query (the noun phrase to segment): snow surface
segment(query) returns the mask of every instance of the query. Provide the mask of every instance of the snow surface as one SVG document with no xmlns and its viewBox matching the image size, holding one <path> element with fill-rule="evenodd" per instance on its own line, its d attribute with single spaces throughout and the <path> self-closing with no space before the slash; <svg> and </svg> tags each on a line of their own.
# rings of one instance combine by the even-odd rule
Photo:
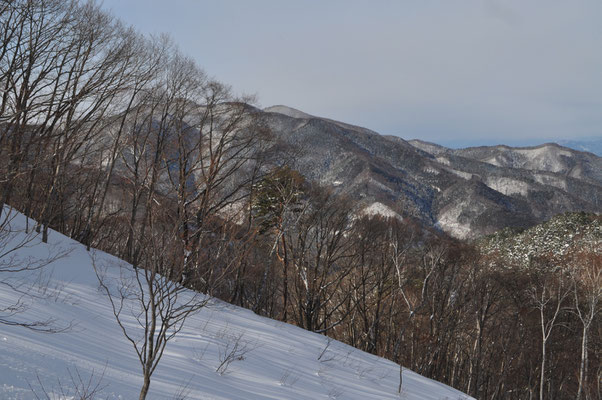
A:
<svg viewBox="0 0 602 400">
<path fill-rule="evenodd" d="M 546 185 L 553 186 L 560 189 L 564 190 L 568 190 L 568 186 L 567 181 L 564 177 L 560 177 L 552 175 L 544 174 L 534 174 L 535 181 L 541 184 Z"/>
<path fill-rule="evenodd" d="M 487 159 L 481 160 L 490 164 L 502 167 L 521 168 L 561 173 L 565 173 L 570 168 L 565 159 L 574 156 L 571 152 L 565 149 L 559 148 L 558 146 L 546 144 L 541 146 L 530 148 L 504 148 L 498 153 Z"/>
<path fill-rule="evenodd" d="M 454 174 L 455 175 L 466 180 L 468 180 L 472 179 L 473 175 L 472 173 L 466 172 L 451 168 L 448 168 L 447 171 Z"/>
<path fill-rule="evenodd" d="M 527 196 L 529 192 L 529 184 L 523 181 L 506 177 L 490 176 L 485 178 L 484 182 L 488 187 L 501 193 L 508 196 L 516 194 L 524 196 Z"/>
<path fill-rule="evenodd" d="M 467 239 L 472 231 L 469 224 L 459 222 L 460 216 L 463 210 L 469 204 L 465 201 L 462 201 L 458 204 L 456 204 L 452 207 L 447 208 L 440 214 L 436 225 L 445 232 L 459 239 Z"/>
<path fill-rule="evenodd" d="M 214 300 L 209 306 L 190 317 L 181 333 L 168 344 L 161 362 L 152 378 L 148 399 L 175 399 L 178 392 L 185 394 L 187 399 L 407 399 L 471 399 L 461 392 L 407 370 L 403 372 L 403 390 L 401 396 L 397 393 L 399 367 L 392 362 L 363 352 L 336 341 L 329 342 L 327 338 L 284 323 L 258 316 L 250 311 Z M 14 317 L 32 320 L 54 317 L 58 327 L 72 325 L 67 332 L 55 334 L 45 334 L 18 327 L 0 324 L 0 399 L 17 399 L 46 398 L 41 387 L 54 399 L 71 399 L 72 377 L 80 376 L 84 382 L 100 383 L 102 390 L 96 398 L 109 399 L 135 399 L 142 382 L 140 368 L 132 346 L 125 340 L 114 319 L 107 299 L 100 290 L 91 262 L 91 255 L 106 268 L 107 277 L 131 273 L 131 267 L 123 261 L 99 251 L 87 252 L 82 245 L 58 233 L 51 231 L 48 245 L 36 238 L 26 247 L 17 251 L 12 261 L 25 262 L 44 258 L 50 253 L 66 250 L 70 253 L 44 269 L 45 279 L 39 280 L 37 274 L 21 276 L 22 282 L 31 285 L 31 294 L 38 295 L 35 282 L 48 281 L 47 293 L 56 293 L 49 298 L 25 299 L 30 309 Z M 223 375 L 215 372 L 224 349 L 239 337 L 249 350 L 242 360 L 234 361 Z M 0 307 L 15 301 L 19 295 L 0 284 Z M 24 216 L 18 214 L 11 224 L 16 240 L 24 237 Z M 137 326 L 131 317 L 126 323 L 131 327 Z M 67 395 L 59 394 L 62 386 Z"/>
<path fill-rule="evenodd" d="M 396 218 L 402 220 L 403 218 L 389 207 L 379 202 L 374 202 L 369 206 L 363 209 L 361 213 L 364 215 L 370 216 L 379 215 L 388 218 Z"/>
</svg>

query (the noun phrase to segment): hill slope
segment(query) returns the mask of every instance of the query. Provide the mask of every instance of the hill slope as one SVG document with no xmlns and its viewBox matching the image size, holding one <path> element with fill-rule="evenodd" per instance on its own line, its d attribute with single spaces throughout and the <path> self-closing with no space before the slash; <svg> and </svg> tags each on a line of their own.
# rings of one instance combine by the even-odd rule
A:
<svg viewBox="0 0 602 400">
<path fill-rule="evenodd" d="M 189 318 L 184 328 L 168 346 L 152 381 L 149 398 L 156 399 L 175 398 L 177 392 L 185 393 L 187 399 L 398 399 L 397 387 L 399 376 L 398 366 L 390 361 L 365 353 L 335 341 L 329 343 L 326 337 L 256 315 L 249 311 L 213 300 L 208 306 Z M 39 296 L 41 287 L 54 296 L 40 298 L 24 297 L 28 310 L 13 317 L 28 320 L 43 320 L 52 315 L 58 327 L 72 324 L 72 328 L 62 334 L 44 334 L 0 323 L 0 399 L 33 399 L 35 394 L 46 399 L 44 392 L 57 398 L 69 398 L 73 377 L 81 376 L 85 383 L 92 377 L 93 387 L 98 381 L 102 390 L 96 398 L 121 399 L 135 399 L 141 385 L 140 367 L 132 347 L 124 338 L 113 318 L 109 303 L 101 292 L 91 262 L 91 256 L 82 245 L 52 231 L 47 246 L 36 238 L 14 254 L 13 262 L 29 263 L 46 258 L 52 252 L 68 250 L 68 254 L 45 268 L 45 279 L 39 279 L 38 274 L 20 275 L 20 283 L 34 290 L 29 293 Z M 462 393 L 405 369 L 403 393 L 406 399 L 469 399 Z M 131 267 L 122 261 L 99 251 L 93 251 L 97 264 L 105 266 L 107 277 L 131 273 Z M 223 374 L 216 373 L 221 357 L 237 340 L 247 349 L 246 354 L 231 364 Z M 24 216 L 17 214 L 11 222 L 13 244 L 23 238 Z M 0 285 L 0 308 L 17 300 L 21 295 L 4 285 Z M 126 322 L 135 325 L 132 318 Z"/>
<path fill-rule="evenodd" d="M 535 258 L 545 256 L 557 262 L 562 262 L 565 257 L 582 249 L 598 253 L 602 252 L 602 217 L 594 214 L 578 213 L 567 213 L 557 216 L 546 222 L 535 226 L 521 232 L 514 232 L 508 229 L 498 232 L 479 241 L 481 248 L 487 253 L 497 253 L 507 261 L 524 267 L 528 266 L 530 261 Z"/>
</svg>

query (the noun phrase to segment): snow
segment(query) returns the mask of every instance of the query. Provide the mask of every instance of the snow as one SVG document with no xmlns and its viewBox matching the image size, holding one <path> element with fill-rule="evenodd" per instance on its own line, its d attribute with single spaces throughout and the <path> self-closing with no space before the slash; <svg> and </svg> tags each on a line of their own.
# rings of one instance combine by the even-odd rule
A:
<svg viewBox="0 0 602 400">
<path fill-rule="evenodd" d="M 395 191 L 388 186 L 375 179 L 371 177 L 370 177 L 364 181 L 366 182 L 366 183 L 373 186 L 378 189 L 382 190 L 383 192 L 390 193 L 395 193 Z"/>
<path fill-rule="evenodd" d="M 402 220 L 403 218 L 389 207 L 379 202 L 375 202 L 362 210 L 362 215 L 372 216 L 379 215 L 388 218 L 396 218 Z"/>
<path fill-rule="evenodd" d="M 393 362 L 360 351 L 341 343 L 287 324 L 258 316 L 250 311 L 215 300 L 197 314 L 190 317 L 182 331 L 168 344 L 161 362 L 152 378 L 148 399 L 172 399 L 178 392 L 185 393 L 187 399 L 397 399 L 470 399 L 461 392 L 407 370 L 403 374 L 404 387 L 401 397 L 397 392 L 399 369 Z M 32 294 L 36 294 L 37 281 L 49 282 L 47 293 L 55 293 L 49 298 L 28 298 L 29 310 L 14 317 L 29 320 L 55 318 L 57 327 L 72 325 L 65 333 L 46 334 L 0 323 L 0 399 L 21 399 L 46 398 L 40 386 L 54 399 L 72 399 L 72 377 L 80 376 L 84 382 L 91 381 L 102 389 L 96 398 L 111 399 L 132 399 L 137 397 L 142 382 L 140 368 L 132 346 L 124 338 L 113 317 L 109 303 L 99 286 L 91 261 L 93 256 L 98 264 L 105 266 L 107 278 L 131 273 L 131 267 L 123 261 L 100 251 L 87 252 L 83 246 L 51 230 L 48 244 L 41 243 L 38 237 L 16 253 L 14 261 L 26 262 L 44 258 L 53 253 L 67 251 L 67 255 L 44 268 L 46 279 L 39 280 L 37 274 L 20 276 L 22 280 L 32 285 Z M 243 359 L 234 361 L 223 374 L 215 372 L 225 348 L 238 339 L 248 347 Z M 15 301 L 20 295 L 0 284 L 0 307 Z M 15 231 L 13 240 L 23 239 L 25 219 L 20 213 L 10 224 Z M 136 326 L 134 319 L 124 321 L 131 328 Z"/>
<path fill-rule="evenodd" d="M 531 148 L 506 148 L 500 149 L 501 151 L 482 161 L 501 167 L 520 168 L 553 172 L 560 173 L 566 173 L 570 168 L 565 159 L 574 156 L 571 152 L 553 145 L 542 145 L 542 146 Z"/>
<path fill-rule="evenodd" d="M 439 216 L 436 226 L 452 236 L 461 239 L 465 239 L 469 237 L 472 231 L 469 224 L 459 222 L 459 218 L 462 212 L 463 208 L 467 206 L 467 202 L 463 201 L 460 203 L 448 208 L 443 212 Z"/>
<path fill-rule="evenodd" d="M 451 164 L 451 162 L 448 157 L 444 156 L 438 156 L 437 158 L 436 156 L 436 161 L 441 164 L 446 166 L 450 166 Z"/>
<path fill-rule="evenodd" d="M 450 168 L 448 168 L 447 171 L 454 174 L 455 175 L 466 180 L 468 180 L 472 179 L 473 175 L 474 174 L 470 173 L 454 169 Z"/>
<path fill-rule="evenodd" d="M 541 184 L 546 185 L 553 186 L 560 189 L 564 190 L 568 190 L 568 186 L 567 182 L 565 178 L 552 175 L 544 174 L 534 174 L 535 181 Z"/>
<path fill-rule="evenodd" d="M 569 151 L 553 145 L 542 145 L 542 146 L 530 149 L 520 148 L 514 149 L 517 153 L 522 154 L 528 155 L 533 158 L 534 157 L 543 158 L 547 157 L 551 152 L 556 156 L 562 156 L 569 157 L 573 154 Z"/>
<path fill-rule="evenodd" d="M 439 175 L 440 173 L 440 171 L 436 168 L 429 166 L 427 166 L 423 168 L 423 172 L 435 175 Z"/>
<path fill-rule="evenodd" d="M 529 184 L 523 181 L 506 177 L 492 176 L 488 176 L 484 181 L 485 184 L 492 189 L 497 191 L 503 194 L 508 196 L 518 194 L 518 195 L 527 196 L 529 192 Z"/>
</svg>

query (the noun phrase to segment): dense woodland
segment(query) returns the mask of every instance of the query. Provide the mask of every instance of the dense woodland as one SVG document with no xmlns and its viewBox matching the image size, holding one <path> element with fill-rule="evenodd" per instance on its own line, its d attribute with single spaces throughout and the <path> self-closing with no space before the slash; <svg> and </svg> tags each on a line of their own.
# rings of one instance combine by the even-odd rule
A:
<svg viewBox="0 0 602 400">
<path fill-rule="evenodd" d="M 361 216 L 356 204 L 305 178 L 287 166 L 299 149 L 284 146 L 273 137 L 251 99 L 234 97 L 227 86 L 211 79 L 166 37 L 144 37 L 104 12 L 93 2 L 52 0 L 0 1 L 0 205 L 11 205 L 32 219 L 31 229 L 46 238 L 51 227 L 91 247 L 98 248 L 123 258 L 140 270 L 161 274 L 173 283 L 207 293 L 260 314 L 324 334 L 362 350 L 383 356 L 426 376 L 448 384 L 480 399 L 601 399 L 601 353 L 602 253 L 600 246 L 576 248 L 559 260 L 543 254 L 524 265 L 513 265 L 494 252 L 482 252 L 476 245 L 460 242 L 406 219 Z"/>
</svg>

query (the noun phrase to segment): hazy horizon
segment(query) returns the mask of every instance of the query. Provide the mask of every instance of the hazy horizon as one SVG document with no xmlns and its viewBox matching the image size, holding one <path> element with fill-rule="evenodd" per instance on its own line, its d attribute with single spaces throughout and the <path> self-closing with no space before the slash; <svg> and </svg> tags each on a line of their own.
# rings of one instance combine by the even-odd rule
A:
<svg viewBox="0 0 602 400">
<path fill-rule="evenodd" d="M 144 33 L 169 33 L 184 53 L 195 58 L 208 74 L 232 86 L 235 93 L 256 94 L 261 107 L 282 104 L 313 114 L 367 127 L 380 133 L 434 142 L 448 146 L 489 144 L 532 145 L 551 141 L 572 140 L 602 136 L 602 53 L 599 49 L 602 38 L 602 3 L 594 0 L 561 1 L 553 0 L 536 0 L 532 2 L 484 0 L 401 2 L 336 1 L 295 3 L 266 0 L 247 2 L 243 0 L 213 1 L 174 0 L 168 3 L 156 0 L 104 0 L 104 8 Z"/>
</svg>

